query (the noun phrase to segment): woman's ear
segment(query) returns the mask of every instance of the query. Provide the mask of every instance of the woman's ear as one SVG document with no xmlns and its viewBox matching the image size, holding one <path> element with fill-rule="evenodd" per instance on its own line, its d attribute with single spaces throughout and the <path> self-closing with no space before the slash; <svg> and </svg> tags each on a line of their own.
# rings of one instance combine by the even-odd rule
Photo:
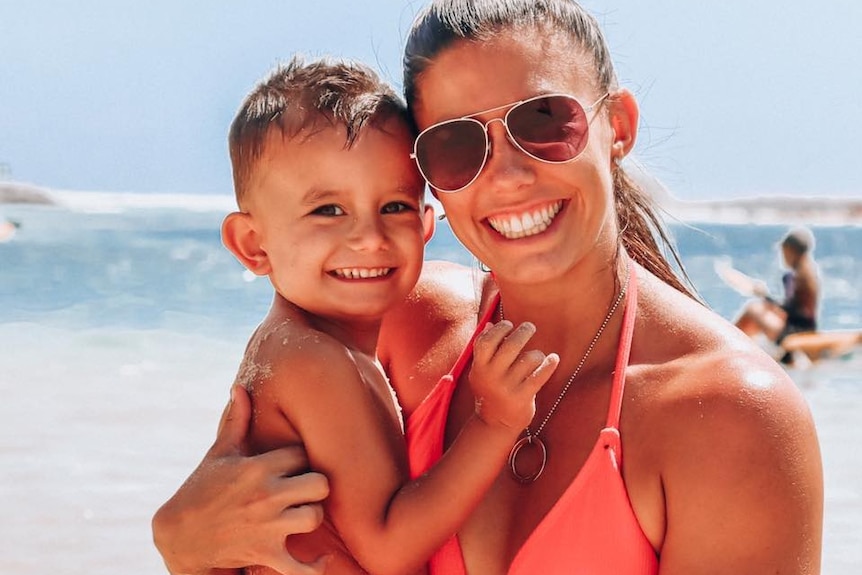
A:
<svg viewBox="0 0 862 575">
<path fill-rule="evenodd" d="M 233 212 L 226 216 L 222 224 L 221 232 L 223 244 L 247 269 L 259 276 L 268 275 L 272 269 L 266 252 L 261 244 L 261 237 L 255 227 L 253 218 L 250 214 L 239 212 Z"/>
<path fill-rule="evenodd" d="M 613 132 L 612 160 L 618 163 L 631 151 L 635 143 L 638 129 L 639 113 L 637 102 L 632 93 L 626 89 L 622 88 L 610 94 L 610 119 Z"/>
<path fill-rule="evenodd" d="M 436 219 L 434 213 L 433 205 L 427 204 L 424 207 L 423 217 L 424 239 L 425 243 L 429 242 L 433 236 L 436 229 Z"/>
</svg>

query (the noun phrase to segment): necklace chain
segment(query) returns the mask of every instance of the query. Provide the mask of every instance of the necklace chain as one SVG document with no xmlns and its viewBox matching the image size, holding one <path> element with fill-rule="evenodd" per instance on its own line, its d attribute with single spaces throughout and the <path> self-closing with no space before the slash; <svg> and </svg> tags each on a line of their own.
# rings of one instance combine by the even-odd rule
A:
<svg viewBox="0 0 862 575">
<path fill-rule="evenodd" d="M 528 425 L 525 429 L 526 436 L 520 439 L 514 446 L 510 455 L 510 465 L 515 478 L 522 482 L 533 482 L 543 471 L 547 457 L 547 453 L 544 445 L 539 438 L 539 435 L 553 415 L 572 384 L 580 372 L 627 292 L 630 274 L 627 266 L 624 282 L 619 293 L 613 303 L 574 371 L 568 379 L 545 417 L 534 433 L 530 429 Z M 542 465 L 536 473 L 529 475 L 521 475 L 516 468 L 517 455 L 524 446 L 533 444 L 535 442 L 542 452 Z M 499 302 L 499 311 L 501 322 L 504 318 L 502 298 Z"/>
</svg>

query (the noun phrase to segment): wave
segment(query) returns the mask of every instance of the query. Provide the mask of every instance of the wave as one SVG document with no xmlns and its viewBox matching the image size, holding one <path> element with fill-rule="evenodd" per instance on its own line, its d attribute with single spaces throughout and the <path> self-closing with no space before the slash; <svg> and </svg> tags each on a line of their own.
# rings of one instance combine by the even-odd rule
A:
<svg viewBox="0 0 862 575">
<path fill-rule="evenodd" d="M 58 205 L 73 211 L 91 213 L 121 213 L 129 210 L 152 209 L 180 209 L 198 212 L 228 212 L 236 209 L 235 198 L 231 195 L 203 194 L 177 194 L 155 193 L 61 191 L 52 191 L 51 194 Z"/>
<path fill-rule="evenodd" d="M 119 192 L 58 190 L 45 188 L 30 184 L 17 182 L 0 182 L 0 204 L 29 204 L 54 206 L 77 212 L 90 213 L 122 213 L 129 210 L 152 209 L 181 209 L 199 212 L 208 212 L 212 211 L 225 212 L 237 209 L 233 195 L 217 194 L 190 194 Z"/>
<path fill-rule="evenodd" d="M 636 168 L 631 171 L 635 180 L 657 203 L 667 220 L 689 223 L 842 226 L 862 226 L 862 197 L 856 198 L 820 196 L 772 196 L 748 197 L 711 201 L 685 201 L 673 196 L 660 181 L 644 170 Z M 80 191 L 46 189 L 29 184 L 12 182 L 0 182 L 0 204 L 46 204 L 86 213 L 122 213 L 130 210 L 153 209 L 180 209 L 199 212 L 228 212 L 237 209 L 233 195 L 208 193 L 194 194 Z M 425 196 L 438 215 L 445 213 L 441 205 L 430 193 Z"/>
</svg>

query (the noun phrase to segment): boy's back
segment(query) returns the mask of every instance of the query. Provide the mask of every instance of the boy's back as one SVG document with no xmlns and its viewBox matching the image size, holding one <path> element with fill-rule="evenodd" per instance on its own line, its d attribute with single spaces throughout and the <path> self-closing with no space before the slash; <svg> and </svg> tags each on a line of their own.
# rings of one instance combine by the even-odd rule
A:
<svg viewBox="0 0 862 575">
<path fill-rule="evenodd" d="M 331 458 L 355 457 L 356 444 L 350 444 L 350 437 L 360 443 L 357 434 L 371 434 L 370 442 L 362 441 L 363 457 L 374 460 L 368 446 L 383 449 L 385 458 L 395 458 L 400 472 L 407 477 L 407 464 L 403 448 L 386 449 L 387 438 L 399 438 L 402 433 L 402 423 L 392 391 L 382 371 L 372 358 L 346 346 L 331 335 L 316 328 L 312 317 L 277 295 L 271 310 L 250 339 L 236 381 L 249 389 L 255 407 L 249 434 L 249 449 L 258 454 L 293 443 L 304 443 L 317 470 L 333 472 L 322 466 Z M 354 560 L 331 519 L 331 514 L 327 514 L 321 527 L 310 534 L 292 535 L 288 540 L 288 550 L 297 559 L 310 562 L 324 554 L 331 554 L 326 573 L 352 574 L 366 573 Z M 272 573 L 268 568 L 256 567 L 247 569 L 247 573 Z M 376 476 L 360 475 L 354 481 L 376 481 Z M 290 414 L 283 413 L 283 406 L 290 406 Z M 356 468 L 364 468 L 361 461 Z"/>
</svg>

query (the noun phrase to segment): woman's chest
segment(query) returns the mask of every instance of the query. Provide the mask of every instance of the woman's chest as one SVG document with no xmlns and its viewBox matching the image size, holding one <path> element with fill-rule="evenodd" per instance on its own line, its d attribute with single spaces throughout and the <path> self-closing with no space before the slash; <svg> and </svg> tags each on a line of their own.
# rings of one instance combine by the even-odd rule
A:
<svg viewBox="0 0 862 575">
<path fill-rule="evenodd" d="M 511 460 L 501 468 L 498 478 L 459 533 L 459 539 L 469 573 L 505 573 L 519 551 L 577 481 L 582 470 L 595 455 L 601 431 L 605 427 L 608 395 L 600 390 L 573 391 L 558 407 L 553 417 L 548 420 L 538 437 L 545 445 L 546 457 L 541 474 L 533 481 L 523 482 L 513 472 Z M 474 400 L 464 375 L 452 396 L 445 434 L 445 446 L 448 447 L 474 409 Z M 542 463 L 538 450 L 531 448 L 519 452 L 516 463 L 519 471 L 531 473 L 538 470 Z M 539 401 L 531 433 L 537 432 L 536 421 L 541 422 L 544 417 L 543 408 L 545 402 Z"/>
</svg>

